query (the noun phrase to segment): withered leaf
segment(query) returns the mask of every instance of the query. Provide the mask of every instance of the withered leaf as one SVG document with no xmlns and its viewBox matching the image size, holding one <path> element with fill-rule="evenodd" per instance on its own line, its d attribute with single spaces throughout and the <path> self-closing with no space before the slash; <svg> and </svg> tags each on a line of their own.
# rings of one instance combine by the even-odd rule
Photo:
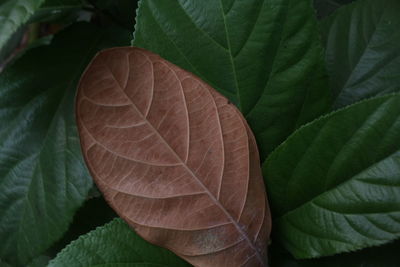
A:
<svg viewBox="0 0 400 267">
<path fill-rule="evenodd" d="M 119 215 L 133 227 L 137 233 L 150 242 L 168 248 L 195 266 L 267 266 L 267 252 L 266 248 L 271 226 L 270 214 L 263 182 L 255 139 L 240 112 L 222 96 L 197 77 L 148 51 L 133 47 L 122 47 L 102 51 L 94 58 L 81 79 L 76 104 L 77 119 L 83 153 L 87 164 L 95 181 L 109 203 Z"/>
</svg>

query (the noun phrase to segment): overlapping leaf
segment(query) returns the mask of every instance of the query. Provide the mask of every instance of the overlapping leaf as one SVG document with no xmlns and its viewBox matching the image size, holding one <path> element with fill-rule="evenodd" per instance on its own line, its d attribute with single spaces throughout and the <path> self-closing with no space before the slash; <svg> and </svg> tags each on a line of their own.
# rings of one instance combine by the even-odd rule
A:
<svg viewBox="0 0 400 267">
<path fill-rule="evenodd" d="M 115 29 L 110 30 L 102 29 L 86 24 L 77 24 L 56 37 L 51 45 L 41 47 L 29 50 L 0 75 L 0 241 L 0 259 L 14 265 L 24 265 L 32 258 L 45 250 L 66 231 L 75 211 L 86 198 L 86 194 L 92 184 L 82 160 L 75 122 L 73 107 L 76 84 L 86 64 L 98 49 L 123 44 L 130 35 Z"/>
<path fill-rule="evenodd" d="M 266 266 L 266 247 L 270 229 L 270 218 L 259 163 L 258 152 L 254 138 L 240 112 L 222 96 L 198 78 L 154 54 L 142 49 L 126 47 L 103 51 L 92 61 L 82 78 L 77 97 L 77 120 L 85 159 L 98 186 L 112 207 L 142 236 L 151 242 L 168 248 L 197 266 Z"/>
<path fill-rule="evenodd" d="M 169 1 L 146 0 L 140 2 L 137 17 L 134 45 L 156 52 L 168 60 L 197 75 L 235 103 L 245 116 L 256 137 L 262 160 L 278 145 L 299 126 L 317 117 L 326 111 L 330 105 L 330 94 L 324 70 L 323 55 L 311 1 L 285 0 L 257 0 L 239 1 L 235 0 Z"/>
<path fill-rule="evenodd" d="M 116 219 L 111 222 L 85 235 L 74 241 L 58 254 L 56 258 L 49 263 L 48 267 L 65 267 L 69 266 L 78 267 L 118 266 L 123 267 L 158 267 L 162 266 L 169 267 L 186 267 L 191 266 L 172 253 L 165 249 L 152 245 L 141 238 L 131 230 L 127 224 L 120 219 Z"/>
<path fill-rule="evenodd" d="M 346 251 L 351 251 L 388 242 L 400 236 L 400 95 L 395 94 L 361 102 L 317 120 L 301 128 L 276 150 L 264 164 L 263 169 L 271 202 L 276 215 L 278 237 L 289 251 L 298 258 L 306 258 L 324 256 Z"/>
<path fill-rule="evenodd" d="M 399 46 L 400 40 L 400 0 L 384 0 L 380 1 L 370 0 L 360 0 L 339 9 L 322 24 L 322 32 L 326 45 L 326 60 L 331 78 L 331 85 L 335 99 L 334 108 L 339 108 L 363 99 L 374 96 L 381 95 L 400 90 L 400 50 Z"/>
</svg>

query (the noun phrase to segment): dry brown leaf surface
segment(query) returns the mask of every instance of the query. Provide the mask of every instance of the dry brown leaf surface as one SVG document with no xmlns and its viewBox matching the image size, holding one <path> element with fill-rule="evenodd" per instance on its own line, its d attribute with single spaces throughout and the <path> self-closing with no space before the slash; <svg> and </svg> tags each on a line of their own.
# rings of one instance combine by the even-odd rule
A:
<svg viewBox="0 0 400 267">
<path fill-rule="evenodd" d="M 271 224 L 270 215 L 265 193 L 255 139 L 240 112 L 224 97 L 194 75 L 143 49 L 131 47 L 124 47 L 105 50 L 98 54 L 89 65 L 80 82 L 76 103 L 77 120 L 84 158 L 96 183 L 108 202 L 120 216 L 132 226 L 138 234 L 152 243 L 168 248 L 195 266 L 266 266 L 266 250 Z"/>
</svg>

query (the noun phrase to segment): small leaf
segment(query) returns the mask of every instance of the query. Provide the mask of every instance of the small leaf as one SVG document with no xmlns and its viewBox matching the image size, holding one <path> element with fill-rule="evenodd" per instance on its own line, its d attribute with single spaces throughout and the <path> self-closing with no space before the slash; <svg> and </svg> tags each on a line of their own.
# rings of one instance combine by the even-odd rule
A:
<svg viewBox="0 0 400 267">
<path fill-rule="evenodd" d="M 326 19 L 322 25 L 322 32 L 325 40 L 327 65 L 331 78 L 331 85 L 335 99 L 334 108 L 339 108 L 356 102 L 363 99 L 400 90 L 400 49 L 399 45 L 400 41 L 400 0 L 360 0 L 339 9 L 332 16 Z"/>
<path fill-rule="evenodd" d="M 83 202 L 92 183 L 82 159 L 73 111 L 76 84 L 85 66 L 93 55 L 101 48 L 124 44 L 130 35 L 117 29 L 101 29 L 83 23 L 79 23 L 56 36 L 51 44 L 28 50 L 25 54 L 1 73 L 0 78 L 0 157 L 0 258 L 13 265 L 24 265 L 31 259 L 45 250 L 66 231 L 75 211 Z"/>
<path fill-rule="evenodd" d="M 4 0 L 0 5 L 0 51 L 6 43 L 10 38 L 18 29 L 21 26 L 29 19 L 45 0 Z"/>
<path fill-rule="evenodd" d="M 196 266 L 266 266 L 266 245 L 270 230 L 270 219 L 255 140 L 240 112 L 223 97 L 198 78 L 154 54 L 142 49 L 126 47 L 103 51 L 94 59 L 81 79 L 77 99 L 77 120 L 85 160 L 97 185 L 113 208 L 143 237 L 153 243 L 166 247 Z"/>
<path fill-rule="evenodd" d="M 165 249 L 152 245 L 144 240 L 132 231 L 127 224 L 120 219 L 116 219 L 107 224 L 94 230 L 74 241 L 59 253 L 55 259 L 51 261 L 48 267 L 95 267 L 104 266 L 149 267 L 158 267 L 162 266 L 169 267 L 185 267 L 190 265 Z"/>
<path fill-rule="evenodd" d="M 400 237 L 400 95 L 396 94 L 364 101 L 330 114 L 303 127 L 296 132 L 269 157 L 263 167 L 272 207 L 276 215 L 278 237 L 289 251 L 297 258 L 319 257 L 383 244 Z"/>
<path fill-rule="evenodd" d="M 311 0 L 253 0 L 241 1 L 235 0 L 169 1 L 148 0 L 139 2 L 135 34 L 134 45 L 148 49 L 183 68 L 197 75 L 236 104 L 245 116 L 257 139 L 262 161 L 277 146 L 287 138 L 296 128 L 316 118 L 328 110 L 331 104 L 329 87 L 323 59 L 323 54 Z"/>
</svg>

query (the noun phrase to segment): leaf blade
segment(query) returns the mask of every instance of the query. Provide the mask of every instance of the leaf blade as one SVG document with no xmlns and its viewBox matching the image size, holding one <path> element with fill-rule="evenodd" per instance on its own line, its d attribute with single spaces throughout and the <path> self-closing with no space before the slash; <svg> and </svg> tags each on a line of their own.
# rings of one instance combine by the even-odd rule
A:
<svg viewBox="0 0 400 267">
<path fill-rule="evenodd" d="M 85 64 L 98 47 L 105 47 L 113 43 L 107 34 L 107 30 L 102 31 L 86 24 L 79 24 L 58 35 L 50 45 L 29 50 L 0 75 L 0 107 L 0 120 L 4 126 L 0 131 L 0 174 L 3 179 L 0 185 L 1 195 L 0 237 L 3 242 L 0 248 L 0 257 L 13 264 L 24 264 L 47 248 L 66 231 L 75 211 L 83 202 L 92 184 L 82 160 L 76 129 L 73 108 L 76 84 Z M 86 40 L 78 44 L 70 41 L 80 37 Z M 119 38 L 116 34 L 114 44 L 121 42 L 123 34 Z"/>
<path fill-rule="evenodd" d="M 250 2 L 230 1 L 210 1 L 198 3 L 179 1 L 168 2 L 150 1 L 141 1 L 138 8 L 137 22 L 133 44 L 153 51 L 181 67 L 195 74 L 227 97 L 241 109 L 256 136 L 262 160 L 296 128 L 324 113 L 330 105 L 330 94 L 324 69 L 322 50 L 316 30 L 316 21 L 310 1 L 254 1 Z M 307 58 L 302 56 L 307 53 Z M 193 47 L 198 48 L 194 52 Z"/>
<path fill-rule="evenodd" d="M 369 246 L 379 245 L 397 238 L 400 234 L 400 225 L 397 220 L 399 210 L 395 203 L 399 189 L 397 185 L 400 174 L 397 170 L 400 165 L 397 159 L 398 148 L 396 144 L 400 138 L 398 128 L 400 124 L 397 117 L 400 111 L 398 107 L 400 99 L 399 95 L 390 95 L 364 101 L 330 114 L 301 128 L 276 150 L 264 164 L 263 168 L 273 205 L 278 216 L 277 221 L 284 245 L 298 258 L 306 258 L 329 255 L 346 251 L 351 251 Z"/>
<path fill-rule="evenodd" d="M 400 24 L 400 20 L 397 16 L 400 6 L 397 1 L 388 0 L 377 2 L 378 1 L 363 0 L 345 6 L 337 10 L 334 14 L 323 21 L 322 26 L 322 35 L 325 43 L 327 67 L 331 76 L 331 86 L 335 100 L 333 107 L 335 109 L 354 103 L 363 99 L 399 91 L 399 78 L 396 74 L 400 61 L 400 52 L 397 45 L 400 40 L 400 35 L 397 30 Z"/>
<path fill-rule="evenodd" d="M 92 62 L 83 76 L 79 88 L 77 100 L 77 112 L 78 126 L 85 159 L 96 182 L 110 204 L 141 236 L 153 243 L 165 246 L 195 265 L 206 266 L 212 263 L 216 266 L 245 263 L 265 266 L 265 240 L 269 234 L 270 224 L 269 213 L 262 184 L 257 148 L 251 133 L 240 113 L 228 101 L 199 79 L 156 55 L 143 49 L 126 47 L 102 51 Z M 234 249 L 236 257 L 229 257 Z M 245 231 L 242 225 L 247 226 Z"/>
<path fill-rule="evenodd" d="M 120 219 L 115 219 L 107 224 L 94 230 L 72 242 L 64 249 L 49 263 L 48 267 L 74 266 L 78 267 L 99 266 L 154 266 L 190 266 L 190 265 L 168 251 L 159 247 L 152 245 L 141 238 L 132 231 L 125 222 Z M 102 245 L 109 244 L 106 246 Z"/>
</svg>

